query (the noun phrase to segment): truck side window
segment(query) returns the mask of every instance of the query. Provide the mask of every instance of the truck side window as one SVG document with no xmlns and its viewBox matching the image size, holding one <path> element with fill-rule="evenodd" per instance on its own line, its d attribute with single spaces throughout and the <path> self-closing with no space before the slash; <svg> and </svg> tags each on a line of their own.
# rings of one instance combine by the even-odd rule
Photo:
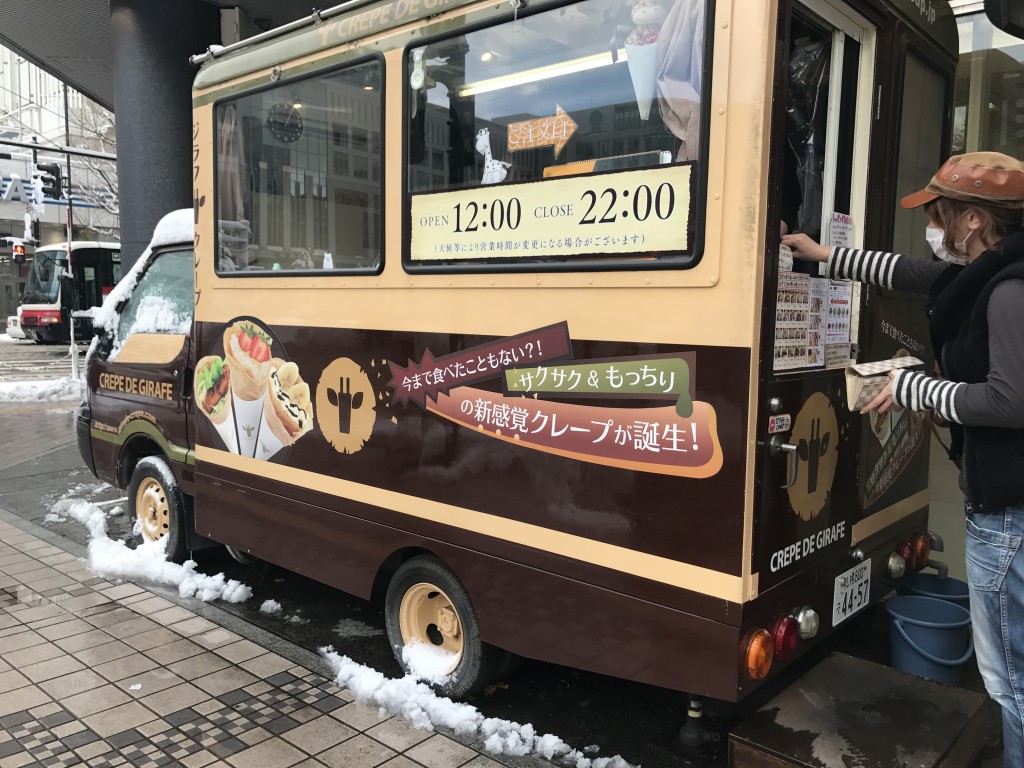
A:
<svg viewBox="0 0 1024 768">
<path fill-rule="evenodd" d="M 194 288 L 194 252 L 190 250 L 160 253 L 143 273 L 120 315 L 110 359 L 114 359 L 127 338 L 134 333 L 186 334 L 190 331 L 193 314 Z"/>
</svg>

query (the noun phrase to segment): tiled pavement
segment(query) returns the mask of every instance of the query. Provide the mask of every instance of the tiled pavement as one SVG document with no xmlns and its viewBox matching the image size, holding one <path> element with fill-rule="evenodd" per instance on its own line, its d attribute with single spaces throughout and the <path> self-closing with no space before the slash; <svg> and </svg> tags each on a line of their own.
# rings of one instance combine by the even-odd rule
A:
<svg viewBox="0 0 1024 768">
<path fill-rule="evenodd" d="M 402 717 L 382 718 L 377 709 L 357 702 L 325 677 L 139 586 L 98 579 L 81 558 L 0 519 L 0 768 L 43 765 L 53 768 L 127 766 L 154 768 L 161 766 L 263 768 L 330 766 L 334 768 L 500 768 L 498 763 L 443 735 L 415 729 Z"/>
</svg>

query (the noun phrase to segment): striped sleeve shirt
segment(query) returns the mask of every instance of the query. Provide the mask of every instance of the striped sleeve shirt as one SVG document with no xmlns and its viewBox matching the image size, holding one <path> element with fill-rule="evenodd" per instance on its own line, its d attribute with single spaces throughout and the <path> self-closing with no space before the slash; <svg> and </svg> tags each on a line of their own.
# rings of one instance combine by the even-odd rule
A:
<svg viewBox="0 0 1024 768">
<path fill-rule="evenodd" d="M 920 260 L 882 251 L 870 251 L 835 247 L 826 262 L 829 277 L 836 279 L 856 280 L 884 288 L 900 290 L 915 293 L 927 294 L 932 284 L 949 265 L 942 262 Z"/>
<path fill-rule="evenodd" d="M 987 312 L 989 331 L 989 373 L 986 381 L 972 384 L 942 380 L 918 372 L 903 370 L 896 373 L 893 382 L 893 400 L 897 405 L 917 411 L 932 410 L 946 420 L 971 426 L 1024 427 L 1024 335 L 1017 330 L 1024 327 L 1024 281 L 1012 280 L 999 285 L 992 293 Z M 828 276 L 834 279 L 860 280 L 880 287 L 927 294 L 931 284 L 949 265 L 936 261 L 923 261 L 885 252 L 840 248 L 833 248 L 827 263 Z"/>
</svg>

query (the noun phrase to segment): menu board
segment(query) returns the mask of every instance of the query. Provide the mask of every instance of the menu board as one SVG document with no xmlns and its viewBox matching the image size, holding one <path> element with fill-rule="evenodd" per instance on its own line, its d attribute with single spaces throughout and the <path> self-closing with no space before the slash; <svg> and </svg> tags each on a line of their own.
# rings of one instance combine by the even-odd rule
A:
<svg viewBox="0 0 1024 768">
<path fill-rule="evenodd" d="M 830 281 L 826 278 L 811 277 L 810 282 L 808 320 L 807 353 L 806 365 L 810 367 L 820 367 L 825 365 L 825 355 L 826 337 L 824 325 L 829 296 Z"/>
<path fill-rule="evenodd" d="M 851 324 L 853 283 L 848 281 L 831 281 L 829 287 L 826 326 L 826 340 L 828 344 L 845 344 L 850 342 L 850 330 Z"/>
<path fill-rule="evenodd" d="M 788 272 L 779 274 L 776 309 L 774 356 L 774 370 L 786 370 L 807 367 L 811 277 L 805 274 Z"/>
</svg>

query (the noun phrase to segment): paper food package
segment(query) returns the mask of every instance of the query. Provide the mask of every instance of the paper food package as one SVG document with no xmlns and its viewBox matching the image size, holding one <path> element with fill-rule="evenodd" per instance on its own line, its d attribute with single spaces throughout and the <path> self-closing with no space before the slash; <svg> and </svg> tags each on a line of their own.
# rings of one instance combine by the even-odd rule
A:
<svg viewBox="0 0 1024 768">
<path fill-rule="evenodd" d="M 887 360 L 848 366 L 845 371 L 848 407 L 852 411 L 858 411 L 865 406 L 884 389 L 889 380 L 888 373 L 893 370 L 909 368 L 916 366 L 923 365 L 923 361 L 911 356 L 906 356 Z"/>
<path fill-rule="evenodd" d="M 268 333 L 252 321 L 241 321 L 233 324 L 225 330 L 223 338 L 226 364 L 230 371 L 232 405 L 235 419 L 239 453 L 250 457 L 254 456 L 263 407 L 267 377 L 269 373 L 272 341 Z"/>
<path fill-rule="evenodd" d="M 230 371 L 222 357 L 217 356 L 206 356 L 199 360 L 196 366 L 193 386 L 198 410 L 208 418 L 228 450 L 233 453 L 238 453 L 230 383 Z"/>
<path fill-rule="evenodd" d="M 255 453 L 255 459 L 268 460 L 284 447 L 293 444 L 312 428 L 313 413 L 309 386 L 302 379 L 295 363 L 274 358 L 272 362 Z"/>
<path fill-rule="evenodd" d="M 624 47 L 627 53 L 627 61 L 641 120 L 646 122 L 649 118 L 651 107 L 657 97 L 657 75 L 660 58 L 660 43 L 637 45 L 627 43 Z"/>
</svg>

